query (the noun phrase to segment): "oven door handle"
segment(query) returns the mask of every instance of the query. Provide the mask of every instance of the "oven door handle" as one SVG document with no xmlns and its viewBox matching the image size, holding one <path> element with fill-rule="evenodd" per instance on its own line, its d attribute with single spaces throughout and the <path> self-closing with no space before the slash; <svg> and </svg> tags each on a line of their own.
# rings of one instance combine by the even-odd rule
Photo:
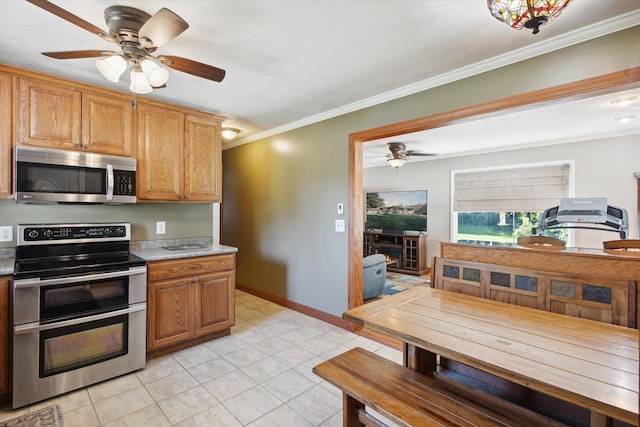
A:
<svg viewBox="0 0 640 427">
<path fill-rule="evenodd" d="M 52 285 L 73 283 L 113 278 L 117 277 L 132 276 L 146 273 L 146 266 L 140 266 L 138 267 L 133 267 L 126 270 L 77 276 L 73 276 L 41 280 L 40 278 L 28 279 L 18 279 L 14 280 L 14 288 L 31 288 Z"/>
<path fill-rule="evenodd" d="M 43 331 L 76 325 L 93 321 L 101 320 L 122 315 L 133 313 L 146 310 L 146 303 L 136 303 L 127 308 L 94 315 L 71 319 L 58 322 L 43 324 L 36 322 L 14 326 L 14 334 L 17 335 Z"/>
</svg>

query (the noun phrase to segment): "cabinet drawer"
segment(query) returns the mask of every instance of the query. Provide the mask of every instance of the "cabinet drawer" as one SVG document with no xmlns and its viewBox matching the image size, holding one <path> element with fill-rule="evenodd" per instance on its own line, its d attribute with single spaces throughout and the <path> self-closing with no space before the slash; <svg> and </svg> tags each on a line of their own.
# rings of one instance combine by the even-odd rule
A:
<svg viewBox="0 0 640 427">
<path fill-rule="evenodd" d="M 218 255 L 200 257 L 188 258 L 176 260 L 158 261 L 148 263 L 148 280 L 151 281 L 188 276 L 193 276 L 208 273 L 220 271 L 230 270 L 235 268 L 235 253 L 230 254 Z"/>
</svg>

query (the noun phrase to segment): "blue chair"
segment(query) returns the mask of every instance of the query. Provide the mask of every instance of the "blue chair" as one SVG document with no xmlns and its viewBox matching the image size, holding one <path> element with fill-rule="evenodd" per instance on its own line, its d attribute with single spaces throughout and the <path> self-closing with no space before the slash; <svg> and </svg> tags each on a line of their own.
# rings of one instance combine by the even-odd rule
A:
<svg viewBox="0 0 640 427">
<path fill-rule="evenodd" d="M 368 255 L 363 260 L 363 299 L 368 299 L 376 297 L 382 294 L 383 292 L 386 280 L 386 257 L 381 254 Z"/>
</svg>

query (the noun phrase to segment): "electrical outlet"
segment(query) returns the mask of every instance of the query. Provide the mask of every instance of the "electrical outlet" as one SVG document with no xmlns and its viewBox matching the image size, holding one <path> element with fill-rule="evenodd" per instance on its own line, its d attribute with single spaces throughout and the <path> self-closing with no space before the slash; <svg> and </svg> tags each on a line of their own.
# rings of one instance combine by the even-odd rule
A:
<svg viewBox="0 0 640 427">
<path fill-rule="evenodd" d="M 156 234 L 165 234 L 166 232 L 166 222 L 164 221 L 157 221 L 156 224 Z"/>
<path fill-rule="evenodd" d="M 8 242 L 13 241 L 13 227 L 11 226 L 0 226 L 0 242 Z"/>
<path fill-rule="evenodd" d="M 345 220 L 341 219 L 336 219 L 335 222 L 335 232 L 345 232 Z"/>
</svg>

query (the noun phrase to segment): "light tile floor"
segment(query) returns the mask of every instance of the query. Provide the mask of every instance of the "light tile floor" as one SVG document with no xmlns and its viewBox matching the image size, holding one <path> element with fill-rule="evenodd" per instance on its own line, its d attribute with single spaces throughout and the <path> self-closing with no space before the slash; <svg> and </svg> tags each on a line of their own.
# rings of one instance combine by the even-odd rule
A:
<svg viewBox="0 0 640 427">
<path fill-rule="evenodd" d="M 342 426 L 342 405 L 341 392 L 312 373 L 312 366 L 358 345 L 401 364 L 401 352 L 319 320 L 240 291 L 236 291 L 236 322 L 231 335 L 150 361 L 143 370 L 76 391 L 13 411 L 8 405 L 0 409 L 0 422 L 56 403 L 62 408 L 65 427 L 120 426 L 181 426 L 249 426 L 253 427 L 284 426 Z"/>
</svg>

